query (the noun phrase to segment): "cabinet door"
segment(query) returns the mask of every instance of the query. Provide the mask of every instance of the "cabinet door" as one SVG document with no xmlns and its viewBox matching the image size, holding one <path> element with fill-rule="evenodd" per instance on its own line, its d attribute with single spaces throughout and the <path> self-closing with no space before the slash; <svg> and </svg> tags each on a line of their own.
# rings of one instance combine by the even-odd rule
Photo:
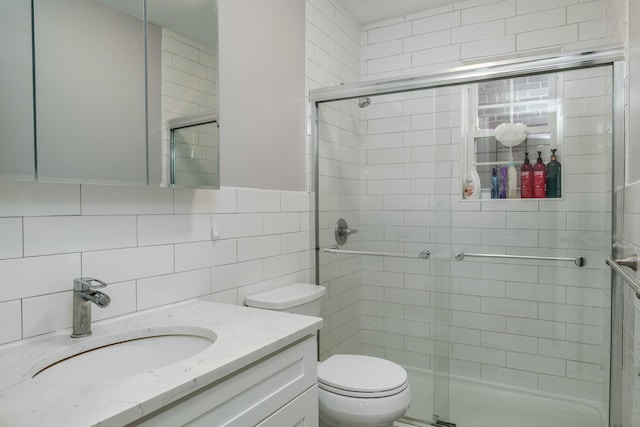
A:
<svg viewBox="0 0 640 427">
<path fill-rule="evenodd" d="M 317 427 L 319 423 L 318 395 L 317 385 L 315 385 L 274 414 L 256 426 L 258 427 Z"/>
<path fill-rule="evenodd" d="M 31 39 L 31 8 L 30 1 L 0 0 L 0 69 L 2 73 L 0 84 L 0 126 L 2 132 L 0 136 L 0 179 L 11 179 L 31 181 L 35 179 L 35 166 L 34 159 L 35 153 L 33 124 L 34 120 L 33 107 Z"/>
<path fill-rule="evenodd" d="M 34 27 L 37 155 L 38 179 L 42 181 L 96 183 L 147 184 L 146 155 L 145 66 L 144 24 L 142 20 L 94 1 L 78 0 L 36 0 L 34 4 Z M 137 7 L 137 13 L 143 12 L 143 0 L 130 2 Z"/>
<path fill-rule="evenodd" d="M 129 426 L 161 427 L 189 426 L 194 427 L 229 426 L 238 427 L 255 426 L 285 406 L 304 392 L 317 384 L 316 337 L 312 336 L 303 341 L 243 370 L 192 394 L 136 422 Z"/>
</svg>

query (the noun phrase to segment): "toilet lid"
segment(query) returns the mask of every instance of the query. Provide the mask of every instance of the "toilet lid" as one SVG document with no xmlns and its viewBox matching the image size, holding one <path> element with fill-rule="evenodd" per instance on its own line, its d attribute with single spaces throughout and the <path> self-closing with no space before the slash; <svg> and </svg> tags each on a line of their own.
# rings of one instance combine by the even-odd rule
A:
<svg viewBox="0 0 640 427">
<path fill-rule="evenodd" d="M 277 288 L 246 297 L 245 304 L 250 307 L 274 310 L 283 310 L 309 302 L 324 296 L 326 292 L 326 287 L 300 283 L 296 283 L 286 286 Z"/>
<path fill-rule="evenodd" d="M 332 356 L 318 365 L 318 382 L 320 387 L 330 391 L 351 396 L 364 397 L 381 397 L 398 393 L 407 387 L 407 374 L 404 368 L 393 362 L 381 358 L 359 355 L 347 355 L 340 354 Z"/>
</svg>

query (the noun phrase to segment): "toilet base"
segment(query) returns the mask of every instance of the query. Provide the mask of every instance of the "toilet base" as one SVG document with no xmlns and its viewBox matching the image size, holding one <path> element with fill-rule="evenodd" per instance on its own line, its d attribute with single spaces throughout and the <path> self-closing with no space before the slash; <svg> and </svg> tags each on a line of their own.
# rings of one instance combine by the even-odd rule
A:
<svg viewBox="0 0 640 427">
<path fill-rule="evenodd" d="M 331 424 L 326 423 L 323 419 L 320 419 L 319 423 L 319 427 L 354 427 L 350 425 L 340 424 L 335 423 Z M 382 424 L 368 425 L 365 427 L 393 427 L 393 422 L 389 424 Z M 359 426 L 357 427 L 363 427 L 361 426 L 357 425 Z"/>
<path fill-rule="evenodd" d="M 319 388 L 319 402 L 320 426 L 329 427 L 392 427 L 394 422 L 405 414 L 411 402 L 411 394 L 409 386 L 403 391 L 395 395 L 379 398 L 357 398 L 341 396 Z"/>
</svg>

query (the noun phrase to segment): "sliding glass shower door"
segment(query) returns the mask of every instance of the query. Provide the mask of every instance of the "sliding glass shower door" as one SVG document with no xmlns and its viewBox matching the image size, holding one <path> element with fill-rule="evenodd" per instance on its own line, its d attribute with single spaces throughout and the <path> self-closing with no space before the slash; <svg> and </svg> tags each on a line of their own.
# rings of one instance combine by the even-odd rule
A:
<svg viewBox="0 0 640 427">
<path fill-rule="evenodd" d="M 317 102 L 317 281 L 329 288 L 324 310 L 325 325 L 320 334 L 321 360 L 335 353 L 367 354 L 395 361 L 407 369 L 414 399 L 405 421 L 419 425 L 440 422 L 472 427 L 515 424 L 524 427 L 566 425 L 602 427 L 608 425 L 610 314 L 609 271 L 603 261 L 611 251 L 611 215 L 613 92 L 612 65 L 543 72 L 522 72 L 422 89 L 413 82 L 401 91 L 360 97 Z M 527 198 L 529 181 L 522 183 L 521 173 L 528 157 L 533 173 L 544 170 L 543 197 Z"/>
<path fill-rule="evenodd" d="M 451 248 L 450 241 L 452 182 L 458 157 L 460 92 L 458 88 L 443 88 L 322 103 L 318 107 L 318 282 L 328 287 L 329 297 L 324 307 L 325 326 L 321 332 L 320 343 L 321 360 L 335 353 L 356 353 L 380 357 L 397 362 L 408 370 L 413 396 L 409 417 L 429 422 L 436 417 L 448 420 L 448 369 L 450 357 L 450 313 L 449 308 Z M 345 220 L 351 232 L 345 242 L 336 236 L 337 222 Z"/>
</svg>

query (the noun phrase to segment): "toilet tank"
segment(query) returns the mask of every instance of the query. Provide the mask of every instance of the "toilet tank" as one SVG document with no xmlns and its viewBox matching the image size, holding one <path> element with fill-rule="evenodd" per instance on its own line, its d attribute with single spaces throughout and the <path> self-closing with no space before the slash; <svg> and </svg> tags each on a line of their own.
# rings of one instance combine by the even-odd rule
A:
<svg viewBox="0 0 640 427">
<path fill-rule="evenodd" d="M 246 297 L 245 304 L 250 307 L 266 309 L 313 316 L 320 316 L 322 298 L 326 293 L 326 287 L 302 283 L 293 284 L 252 295 Z"/>
</svg>

